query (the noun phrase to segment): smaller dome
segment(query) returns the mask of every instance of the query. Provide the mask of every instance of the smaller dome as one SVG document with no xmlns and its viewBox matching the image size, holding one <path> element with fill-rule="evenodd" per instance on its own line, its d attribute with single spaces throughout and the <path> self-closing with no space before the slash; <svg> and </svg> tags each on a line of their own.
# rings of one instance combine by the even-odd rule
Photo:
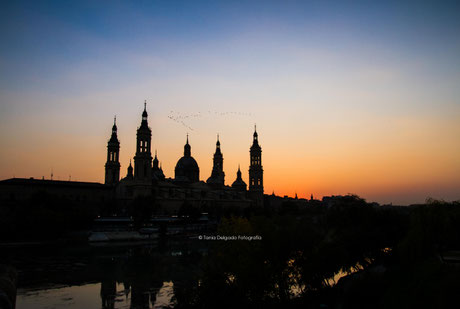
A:
<svg viewBox="0 0 460 309">
<path fill-rule="evenodd" d="M 159 169 L 159 161 L 157 156 L 157 152 L 155 149 L 155 156 L 152 163 L 152 167 L 155 169 Z"/>
<path fill-rule="evenodd" d="M 126 179 L 133 179 L 133 168 L 131 163 L 131 159 L 130 162 L 130 163 L 127 169 L 127 174 Z"/>
<path fill-rule="evenodd" d="M 236 189 L 240 191 L 246 191 L 247 185 L 242 179 L 241 174 L 240 167 L 238 167 L 237 175 L 237 179 L 233 182 L 232 187 L 232 188 Z"/>
<path fill-rule="evenodd" d="M 195 159 L 191 155 L 191 147 L 188 140 L 188 134 L 187 139 L 184 148 L 184 156 L 178 160 L 175 169 L 175 181 L 182 181 L 199 182 L 199 168 L 197 163 Z"/>
</svg>

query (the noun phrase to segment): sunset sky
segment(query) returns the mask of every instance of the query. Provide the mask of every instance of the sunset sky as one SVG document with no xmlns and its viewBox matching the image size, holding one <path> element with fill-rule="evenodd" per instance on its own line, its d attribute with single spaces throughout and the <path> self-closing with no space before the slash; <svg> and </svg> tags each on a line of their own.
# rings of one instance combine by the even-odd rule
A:
<svg viewBox="0 0 460 309">
<path fill-rule="evenodd" d="M 143 101 L 147 100 L 153 148 L 157 150 L 167 177 L 174 177 L 174 165 L 182 155 L 186 134 L 190 135 L 192 154 L 199 163 L 201 180 L 210 177 L 216 137 L 220 133 L 227 185 L 234 181 L 239 163 L 246 183 L 252 134 L 256 123 L 263 154 L 265 192 L 302 197 L 355 193 L 371 201 L 398 204 L 422 203 L 428 197 L 460 201 L 460 6 L 454 2 L 424 1 L 187 1 L 12 1 L 0 4 L 0 179 L 19 177 L 49 178 L 53 169 L 55 179 L 103 182 L 107 140 L 116 114 L 121 148 L 121 175 L 125 177 L 129 159 L 134 156 L 136 129 L 140 124 Z M 168 117 L 197 115 L 182 119 L 188 128 Z"/>
</svg>

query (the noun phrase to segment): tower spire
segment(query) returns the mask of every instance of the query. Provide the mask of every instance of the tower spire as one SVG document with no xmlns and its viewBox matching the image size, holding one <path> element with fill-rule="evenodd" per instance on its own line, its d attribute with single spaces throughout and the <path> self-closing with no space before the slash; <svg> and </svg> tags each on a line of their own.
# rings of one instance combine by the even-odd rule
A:
<svg viewBox="0 0 460 309">
<path fill-rule="evenodd" d="M 116 138 L 117 131 L 116 118 L 116 115 L 114 115 L 114 121 L 112 129 L 112 138 L 116 137 L 115 138 L 116 140 L 117 136 Z"/>
<path fill-rule="evenodd" d="M 184 146 L 184 156 L 186 157 L 190 157 L 191 155 L 191 147 L 189 143 L 189 137 L 187 132 L 186 143 Z"/>
<path fill-rule="evenodd" d="M 120 144 L 117 136 L 116 115 L 114 115 L 114 121 L 112 129 L 112 133 L 107 145 L 107 160 L 105 166 L 105 184 L 114 185 L 118 183 L 119 179 L 120 169 L 119 156 L 120 148 Z"/>
<path fill-rule="evenodd" d="M 213 168 L 210 176 L 207 181 L 208 184 L 223 186 L 225 181 L 225 174 L 223 170 L 223 155 L 221 151 L 221 146 L 219 138 L 219 134 L 217 134 L 216 150 L 215 151 L 213 158 Z"/>
<path fill-rule="evenodd" d="M 254 124 L 254 128 L 253 139 L 254 143 L 257 143 L 258 137 L 257 129 L 256 128 L 256 124 Z"/>
<path fill-rule="evenodd" d="M 151 182 L 151 168 L 152 164 L 151 147 L 151 140 L 152 134 L 151 130 L 148 126 L 148 114 L 146 108 L 146 100 L 144 100 L 144 109 L 142 113 L 142 119 L 140 127 L 139 126 L 137 130 L 137 134 L 136 153 L 134 159 L 134 180 L 142 182 L 146 184 Z"/>
<path fill-rule="evenodd" d="M 253 143 L 250 149 L 250 157 L 249 180 L 249 188 L 250 194 L 254 202 L 259 206 L 263 204 L 263 191 L 264 193 L 263 184 L 263 179 L 262 156 L 262 150 L 258 142 L 258 136 L 256 124 L 254 126 Z"/>
</svg>

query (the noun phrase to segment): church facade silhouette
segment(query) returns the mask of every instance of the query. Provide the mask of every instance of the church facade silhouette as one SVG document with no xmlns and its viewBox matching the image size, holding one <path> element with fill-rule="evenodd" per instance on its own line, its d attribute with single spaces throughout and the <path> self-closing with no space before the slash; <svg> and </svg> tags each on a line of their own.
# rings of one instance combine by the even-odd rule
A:
<svg viewBox="0 0 460 309">
<path fill-rule="evenodd" d="M 174 177 L 166 177 L 159 162 L 157 153 L 152 157 L 151 146 L 152 133 L 148 123 L 148 114 L 145 102 L 142 114 L 141 123 L 137 130 L 136 139 L 136 151 L 133 158 L 134 166 L 130 160 L 126 175 L 121 178 L 120 171 L 120 143 L 118 139 L 118 130 L 115 118 L 110 137 L 107 144 L 107 154 L 105 166 L 105 179 L 104 183 L 63 180 L 48 179 L 22 178 L 11 178 L 0 181 L 0 201 L 6 205 L 15 205 L 22 201 L 33 199 L 44 194 L 57 199 L 71 201 L 77 205 L 90 206 L 98 208 L 107 205 L 115 205 L 116 212 L 108 215 L 128 215 L 127 211 L 136 199 L 147 197 L 155 207 L 158 214 L 177 214 L 184 205 L 195 207 L 203 211 L 219 208 L 243 208 L 251 206 L 262 206 L 264 202 L 262 156 L 262 150 L 259 144 L 258 134 L 255 127 L 250 153 L 249 186 L 243 181 L 240 167 L 238 169 L 235 181 L 230 185 L 225 185 L 225 175 L 223 167 L 223 154 L 221 148 L 221 142 L 218 135 L 213 160 L 213 166 L 211 174 L 206 181 L 200 180 L 200 170 L 198 164 L 192 155 L 192 148 L 187 135 L 183 156 L 177 161 L 174 172 Z"/>
<path fill-rule="evenodd" d="M 225 174 L 223 168 L 223 154 L 221 148 L 221 143 L 218 135 L 213 160 L 213 167 L 210 177 L 205 181 L 201 181 L 199 165 L 193 157 L 188 134 L 184 148 L 183 156 L 177 162 L 174 172 L 174 177 L 167 178 L 164 174 L 156 152 L 153 158 L 151 149 L 152 141 L 152 134 L 151 129 L 148 125 L 148 116 L 146 102 L 143 109 L 141 123 L 137 130 L 136 139 L 136 152 L 133 158 L 134 166 L 130 160 L 126 175 L 120 179 L 120 164 L 119 160 L 120 148 L 120 143 L 117 136 L 116 118 L 112 128 L 112 133 L 107 145 L 107 159 L 105 165 L 105 185 L 112 187 L 116 200 L 126 204 L 138 197 L 150 197 L 154 199 L 156 205 L 166 213 L 176 213 L 185 202 L 201 209 L 218 205 L 225 207 L 246 207 L 252 205 L 259 206 L 263 205 L 263 182 L 262 151 L 258 138 L 258 134 L 255 127 L 253 138 L 253 143 L 250 149 L 249 188 L 243 180 L 240 168 L 232 185 L 225 185 Z"/>
</svg>

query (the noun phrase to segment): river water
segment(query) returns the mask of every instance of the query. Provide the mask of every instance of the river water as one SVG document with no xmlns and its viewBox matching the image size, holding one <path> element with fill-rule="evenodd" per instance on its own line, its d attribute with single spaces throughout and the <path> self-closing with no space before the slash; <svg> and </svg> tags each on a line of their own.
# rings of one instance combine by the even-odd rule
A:
<svg viewBox="0 0 460 309">
<path fill-rule="evenodd" d="M 199 284 L 203 257 L 208 254 L 207 242 L 197 240 L 183 239 L 181 240 L 170 240 L 166 243 L 91 245 L 16 248 L 8 251 L 7 262 L 18 270 L 19 277 L 16 309 L 66 308 L 70 309 L 113 308 L 171 308 L 179 304 L 186 305 L 193 296 L 193 292 Z"/>
</svg>

